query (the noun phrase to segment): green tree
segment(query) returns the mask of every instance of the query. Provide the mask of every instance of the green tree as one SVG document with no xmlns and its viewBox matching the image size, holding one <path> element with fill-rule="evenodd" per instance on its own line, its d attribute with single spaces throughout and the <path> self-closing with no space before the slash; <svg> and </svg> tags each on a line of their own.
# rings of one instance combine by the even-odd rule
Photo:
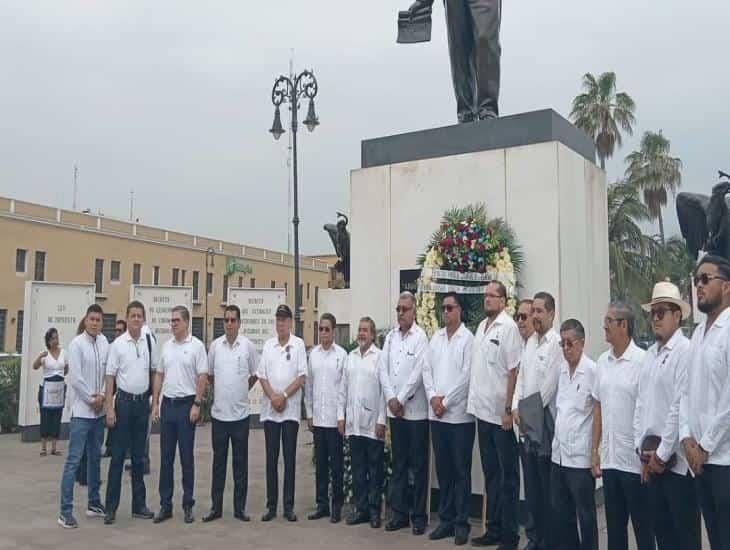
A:
<svg viewBox="0 0 730 550">
<path fill-rule="evenodd" d="M 679 158 L 670 156 L 671 142 L 660 132 L 646 132 L 642 137 L 639 150 L 633 152 L 626 157 L 627 168 L 625 174 L 628 182 L 640 189 L 652 220 L 658 220 L 660 240 L 662 244 L 666 243 L 662 212 L 662 208 L 667 204 L 669 193 L 673 196 L 681 185 L 681 172 L 682 164 Z"/>
<path fill-rule="evenodd" d="M 620 147 L 622 143 L 622 130 L 632 136 L 635 120 L 635 102 L 626 92 L 616 92 L 616 76 L 614 72 L 604 72 L 596 78 L 592 73 L 587 73 L 583 76 L 582 85 L 584 92 L 574 98 L 570 117 L 577 127 L 581 129 L 593 139 L 600 162 L 601 168 L 605 170 L 605 160 L 613 156 L 616 146 Z"/>
</svg>

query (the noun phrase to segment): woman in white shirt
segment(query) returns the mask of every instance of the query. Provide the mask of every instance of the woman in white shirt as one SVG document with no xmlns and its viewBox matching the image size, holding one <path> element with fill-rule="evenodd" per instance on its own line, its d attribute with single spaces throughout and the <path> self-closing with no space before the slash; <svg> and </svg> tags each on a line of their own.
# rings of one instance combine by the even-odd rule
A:
<svg viewBox="0 0 730 550">
<path fill-rule="evenodd" d="M 51 440 L 51 455 L 60 456 L 61 452 L 57 450 L 57 441 L 59 434 L 65 396 L 65 389 L 64 378 L 68 369 L 65 351 L 60 347 L 58 332 L 56 328 L 49 328 L 45 334 L 45 343 L 47 350 L 42 352 L 34 362 L 32 366 L 34 370 L 43 369 L 43 376 L 39 389 L 38 397 L 40 413 L 40 434 L 42 443 L 40 456 L 47 456 L 47 441 Z"/>
</svg>

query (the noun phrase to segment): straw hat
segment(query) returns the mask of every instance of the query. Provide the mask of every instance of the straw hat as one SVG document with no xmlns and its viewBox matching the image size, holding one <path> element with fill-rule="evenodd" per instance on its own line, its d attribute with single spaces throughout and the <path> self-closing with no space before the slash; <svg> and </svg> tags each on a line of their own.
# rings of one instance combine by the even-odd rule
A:
<svg viewBox="0 0 730 550">
<path fill-rule="evenodd" d="M 651 301 L 647 304 L 642 305 L 642 309 L 650 313 L 652 306 L 658 303 L 671 303 L 676 305 L 680 308 L 683 319 L 689 317 L 691 310 L 691 306 L 686 302 L 682 300 L 678 287 L 672 283 L 667 281 L 663 281 L 655 284 L 652 295 Z"/>
</svg>

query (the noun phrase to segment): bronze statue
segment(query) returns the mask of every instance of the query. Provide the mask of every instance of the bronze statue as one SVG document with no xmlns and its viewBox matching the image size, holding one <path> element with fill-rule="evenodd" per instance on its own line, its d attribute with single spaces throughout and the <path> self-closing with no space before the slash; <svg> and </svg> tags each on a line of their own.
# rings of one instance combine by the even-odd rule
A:
<svg viewBox="0 0 730 550">
<path fill-rule="evenodd" d="M 500 64 L 501 48 L 499 38 L 502 0 L 444 0 L 452 76 L 457 105 L 457 118 L 460 123 L 495 118 L 499 115 L 498 104 L 500 81 Z M 408 10 L 399 12 L 398 23 L 398 42 L 403 43 L 430 41 L 432 0 L 415 0 Z"/>
<path fill-rule="evenodd" d="M 343 275 L 345 286 L 349 288 L 350 274 L 350 236 L 347 227 L 349 220 L 345 214 L 337 212 L 338 219 L 336 225 L 330 223 L 324 225 L 324 229 L 329 235 L 335 249 L 338 260 L 334 266 L 335 270 Z"/>
<path fill-rule="evenodd" d="M 676 201 L 676 207 L 682 235 L 686 242 L 688 250 L 693 258 L 697 258 L 698 252 L 702 250 L 709 254 L 719 255 L 730 260 L 730 181 L 722 181 L 713 187 L 711 196 L 685 192 L 678 194 Z M 729 179 L 730 175 L 720 171 L 720 176 Z"/>
</svg>

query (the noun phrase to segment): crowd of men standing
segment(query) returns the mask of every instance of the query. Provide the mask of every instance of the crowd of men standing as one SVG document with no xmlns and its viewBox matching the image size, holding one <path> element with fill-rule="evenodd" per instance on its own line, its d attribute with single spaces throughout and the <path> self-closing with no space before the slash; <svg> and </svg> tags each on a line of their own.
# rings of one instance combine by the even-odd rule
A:
<svg viewBox="0 0 730 550">
<path fill-rule="evenodd" d="M 712 550 L 730 550 L 730 522 L 722 520 L 730 508 L 730 262 L 708 255 L 696 267 L 697 307 L 707 316 L 688 341 L 679 325 L 691 312 L 673 283 L 659 282 L 646 306 L 656 341 L 646 352 L 634 343 L 635 313 L 623 303 L 610 304 L 603 325 L 609 349 L 594 362 L 584 352 L 586 332 L 579 319 L 567 319 L 555 329 L 556 300 L 546 291 L 521 301 L 514 318 L 506 313 L 507 289 L 497 280 L 485 285 L 484 318 L 473 335 L 464 324 L 460 295 L 451 292 L 442 297 L 443 326 L 430 339 L 415 322 L 415 299 L 408 291 L 400 295 L 396 309 L 397 326 L 387 333 L 382 350 L 375 346 L 376 326 L 368 316 L 359 321 L 356 348 L 348 354 L 334 342 L 335 317 L 326 313 L 319 321 L 319 344 L 307 355 L 303 341 L 292 333 L 292 311 L 284 304 L 276 309 L 276 335 L 266 342 L 260 357 L 249 340 L 240 334 L 240 310 L 231 304 L 224 309 L 225 334 L 212 343 L 207 353 L 202 342 L 189 334 L 189 311 L 180 305 L 171 311 L 172 338 L 158 350 L 143 332 L 145 309 L 136 301 L 127 307 L 127 331 L 109 346 L 100 331 L 103 312 L 97 304 L 88 308 L 84 331 L 69 345 L 69 369 L 72 400 L 71 438 L 62 480 L 60 526 L 77 527 L 72 511 L 73 481 L 85 446 L 89 469 L 87 514 L 115 523 L 124 457 L 131 449 L 132 516 L 160 523 L 173 517 L 174 457 L 179 450 L 183 484 L 182 505 L 185 523 L 194 522 L 194 437 L 207 384 L 213 384 L 211 508 L 202 519 L 205 523 L 222 517 L 229 442 L 233 451 L 233 516 L 246 522 L 250 388 L 258 381 L 264 394 L 260 417 L 264 427 L 266 454 L 266 511 L 260 520 L 271 521 L 278 513 L 278 462 L 283 453 L 283 516 L 293 523 L 297 440 L 303 400 L 315 447 L 316 509 L 307 519 L 343 520 L 343 438 L 348 438 L 352 462 L 353 504 L 345 522 L 380 528 L 386 422 L 392 445 L 391 513 L 384 530 L 411 529 L 416 536 L 426 532 L 430 433 L 439 487 L 438 523 L 428 536 L 432 540 L 451 538 L 457 546 L 469 543 L 472 451 L 477 438 L 488 506 L 484 534 L 470 538 L 471 545 L 518 549 L 520 461 L 528 506 L 527 548 L 551 550 L 598 549 L 595 480 L 602 477 L 609 550 L 627 550 L 629 519 L 639 550 L 700 550 L 702 515 Z M 152 421 L 160 423 L 160 509 L 155 515 L 147 507 L 143 471 L 150 408 Z M 105 504 L 99 496 L 99 455 L 105 424 L 115 429 Z"/>
</svg>

